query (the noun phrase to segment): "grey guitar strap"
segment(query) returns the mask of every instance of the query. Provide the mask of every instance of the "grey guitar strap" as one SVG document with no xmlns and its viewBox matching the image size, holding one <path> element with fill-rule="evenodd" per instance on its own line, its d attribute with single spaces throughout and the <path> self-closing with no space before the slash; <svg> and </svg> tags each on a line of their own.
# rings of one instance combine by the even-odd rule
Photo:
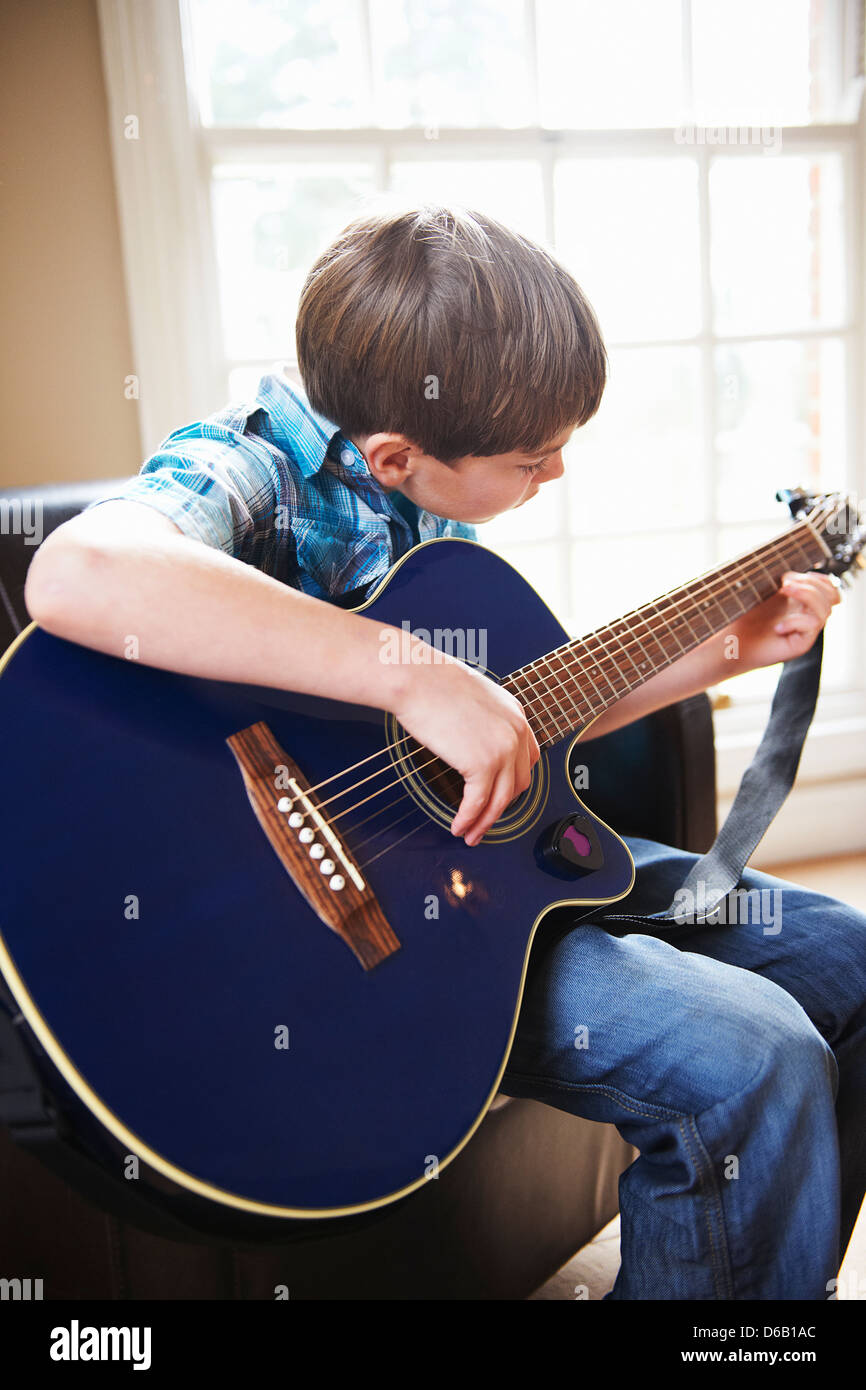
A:
<svg viewBox="0 0 866 1390">
<path fill-rule="evenodd" d="M 694 932 L 697 927 L 719 925 L 711 917 L 738 884 L 745 866 L 789 792 L 797 772 L 806 735 L 814 714 L 819 689 L 824 635 L 822 629 L 810 650 L 784 664 L 774 696 L 769 719 L 759 746 L 740 783 L 734 802 L 710 849 L 693 866 L 670 905 L 662 911 L 646 915 L 612 912 L 591 918 L 614 935 L 624 935 L 638 927 L 643 933 L 671 939 Z M 689 914 L 684 911 L 684 903 L 696 903 L 700 910 Z"/>
</svg>

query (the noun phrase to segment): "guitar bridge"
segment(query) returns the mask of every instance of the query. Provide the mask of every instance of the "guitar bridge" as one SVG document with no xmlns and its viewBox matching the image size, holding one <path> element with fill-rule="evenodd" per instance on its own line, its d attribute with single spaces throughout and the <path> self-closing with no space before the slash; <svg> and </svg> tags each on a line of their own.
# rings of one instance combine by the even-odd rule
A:
<svg viewBox="0 0 866 1390">
<path fill-rule="evenodd" d="M 367 971 L 400 949 L 400 944 L 354 859 L 331 828 L 297 764 L 286 754 L 265 722 L 261 721 L 233 735 L 226 740 L 240 768 L 249 800 L 261 827 L 293 883 L 322 922 L 344 940 Z M 274 785 L 276 769 L 286 767 L 290 796 L 278 797 Z"/>
</svg>

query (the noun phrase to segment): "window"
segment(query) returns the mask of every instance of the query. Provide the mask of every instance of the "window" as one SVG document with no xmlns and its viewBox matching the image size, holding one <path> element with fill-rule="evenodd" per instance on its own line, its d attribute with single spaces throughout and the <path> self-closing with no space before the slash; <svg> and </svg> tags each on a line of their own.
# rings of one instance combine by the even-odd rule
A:
<svg viewBox="0 0 866 1390">
<path fill-rule="evenodd" d="M 220 305 L 209 408 L 244 393 L 279 358 L 293 365 L 295 304 L 303 277 L 314 256 L 352 216 L 391 197 L 453 200 L 483 209 L 549 245 L 572 271 L 599 314 L 611 361 L 611 379 L 598 415 L 567 446 L 565 478 L 544 487 L 534 503 L 483 527 L 480 538 L 518 566 L 575 636 L 785 528 L 788 515 L 774 499 L 776 487 L 846 488 L 863 497 L 863 239 L 862 4 L 839 0 L 502 0 L 153 0 L 155 47 L 176 22 L 184 93 L 165 79 L 177 137 L 189 141 L 184 167 L 204 197 L 199 230 L 213 254 L 203 256 L 200 294 Z M 826 637 L 822 700 L 845 695 L 866 710 L 865 596 L 855 590 L 835 612 Z M 737 706 L 764 703 L 779 671 L 764 669 L 724 685 Z M 198 397 L 187 417 L 204 413 Z"/>
</svg>

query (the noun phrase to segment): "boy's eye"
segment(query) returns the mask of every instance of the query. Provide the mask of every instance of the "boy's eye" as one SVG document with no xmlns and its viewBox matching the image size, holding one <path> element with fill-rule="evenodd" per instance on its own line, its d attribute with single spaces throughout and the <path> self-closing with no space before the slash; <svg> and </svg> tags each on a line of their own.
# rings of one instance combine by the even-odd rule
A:
<svg viewBox="0 0 866 1390">
<path fill-rule="evenodd" d="M 544 466 L 546 462 L 546 458 L 535 464 L 519 466 L 521 472 L 527 475 L 533 474 L 541 470 Z"/>
</svg>

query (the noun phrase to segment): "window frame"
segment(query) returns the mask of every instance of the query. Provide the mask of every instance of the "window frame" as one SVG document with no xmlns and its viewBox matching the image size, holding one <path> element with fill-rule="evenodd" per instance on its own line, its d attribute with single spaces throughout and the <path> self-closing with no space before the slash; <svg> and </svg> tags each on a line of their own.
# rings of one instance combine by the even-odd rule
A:
<svg viewBox="0 0 866 1390">
<path fill-rule="evenodd" d="M 433 137 L 422 129 L 282 130 L 207 128 L 201 125 L 188 75 L 194 64 L 187 0 L 97 0 L 134 354 L 141 389 L 139 403 L 143 458 L 173 429 L 220 408 L 227 398 L 228 372 L 245 361 L 228 360 L 224 353 L 209 186 L 213 163 L 243 155 L 258 162 L 290 160 L 328 161 L 373 150 L 380 187 L 386 188 L 389 165 L 397 153 L 432 159 L 443 157 L 534 158 L 540 162 L 546 202 L 545 239 L 553 243 L 553 170 L 557 157 L 667 156 L 698 160 L 703 321 L 696 338 L 634 343 L 637 348 L 684 345 L 700 348 L 703 374 L 704 468 L 714 470 L 712 358 L 717 343 L 840 337 L 847 343 L 847 455 L 843 485 L 866 499 L 866 401 L 860 385 L 866 377 L 866 284 L 866 126 L 862 76 L 854 84 L 860 108 L 855 122 L 781 128 L 783 153 L 841 151 L 848 196 L 844 231 L 851 315 L 843 327 L 771 334 L 717 335 L 709 323 L 709 170 L 713 159 L 764 158 L 762 150 L 747 145 L 677 145 L 672 129 L 558 131 L 537 126 L 512 130 L 439 128 Z M 822 693 L 800 776 L 805 782 L 866 775 L 866 641 L 860 643 L 852 688 Z M 766 719 L 766 699 L 736 697 L 735 682 L 726 682 L 710 694 L 731 696 L 730 708 L 721 700 L 715 714 L 721 792 L 733 789 L 755 746 Z M 866 584 L 845 593 L 861 632 L 866 632 Z M 856 6 L 841 7 L 832 38 L 838 44 Z M 534 43 L 533 4 L 527 4 L 527 41 Z M 559 544 L 568 547 L 565 508 Z M 130 137 L 130 118 L 137 120 L 138 138 Z M 293 362 L 293 344 L 288 343 L 283 357 Z"/>
</svg>

